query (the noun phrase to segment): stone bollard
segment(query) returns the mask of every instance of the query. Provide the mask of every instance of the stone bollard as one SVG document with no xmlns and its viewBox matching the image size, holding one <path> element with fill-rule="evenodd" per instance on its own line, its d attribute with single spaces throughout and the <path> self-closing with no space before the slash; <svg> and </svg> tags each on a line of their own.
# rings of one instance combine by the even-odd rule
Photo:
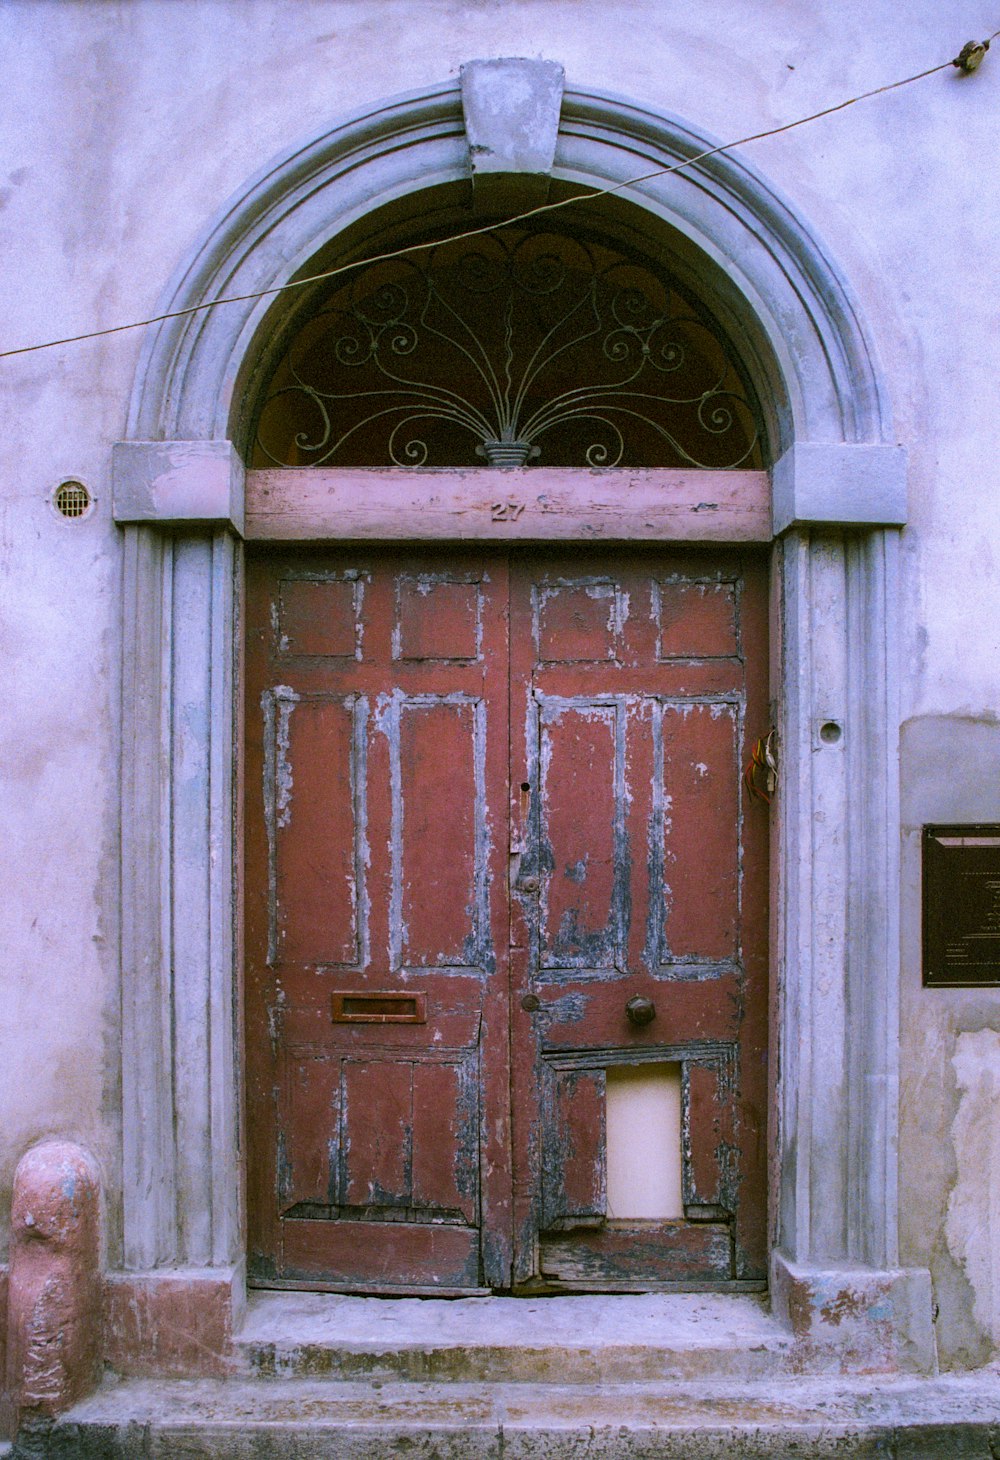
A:
<svg viewBox="0 0 1000 1460">
<path fill-rule="evenodd" d="M 99 1180 L 94 1162 L 82 1148 L 70 1142 L 48 1141 L 29 1150 L 20 1160 L 14 1177 L 8 1304 L 7 1381 L 22 1427 L 44 1424 L 95 1385 L 100 1371 L 101 1325 L 99 1262 Z"/>
</svg>

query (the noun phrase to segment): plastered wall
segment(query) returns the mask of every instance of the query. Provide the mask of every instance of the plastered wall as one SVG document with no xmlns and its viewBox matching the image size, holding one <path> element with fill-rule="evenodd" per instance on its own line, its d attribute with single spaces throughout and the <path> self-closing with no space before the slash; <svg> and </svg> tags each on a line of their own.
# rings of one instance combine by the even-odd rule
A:
<svg viewBox="0 0 1000 1460">
<path fill-rule="evenodd" d="M 901 735 L 903 849 L 902 854 L 902 936 L 903 940 L 900 1217 L 903 1261 L 931 1268 L 938 1310 L 938 1342 L 941 1361 L 965 1366 L 986 1362 L 1000 1345 L 1000 1037 L 997 990 L 923 988 L 921 964 L 921 828 L 925 824 L 1000 820 L 1000 720 L 994 711 L 976 716 L 965 714 L 915 716 L 904 723 Z"/>
<path fill-rule="evenodd" d="M 92 0 L 9 0 L 0 10 L 6 97 L 0 116 L 0 259 L 5 287 L 0 336 L 5 348 L 149 315 L 172 270 L 231 192 L 275 154 L 371 101 L 454 76 L 463 60 L 499 55 L 541 56 L 562 63 L 569 79 L 627 95 L 728 139 L 760 131 L 943 60 L 997 22 L 987 0 L 942 7 L 936 0 L 796 3 L 678 5 L 651 0 L 493 0 L 461 5 L 450 0 Z M 747 149 L 746 156 L 809 222 L 851 283 L 880 359 L 910 466 L 910 524 L 904 533 L 900 603 L 903 829 L 901 1232 L 903 1261 L 933 1269 L 942 1363 L 983 1363 L 1000 1340 L 1000 1282 L 994 1268 L 1000 1172 L 989 1114 L 1000 1075 L 1000 992 L 923 991 L 919 976 L 918 839 L 923 820 L 999 819 L 1000 586 L 995 395 L 1000 349 L 998 174 L 991 165 L 1000 103 L 1000 48 L 974 78 L 949 71 Z M 0 1034 L 0 1222 L 6 1219 L 12 1170 L 24 1147 L 45 1133 L 76 1137 L 92 1148 L 106 1176 L 111 1254 L 117 1241 L 117 792 L 120 539 L 110 519 L 109 448 L 122 435 L 141 334 L 133 332 L 0 362 L 0 625 L 5 673 L 0 723 L 6 790 L 2 806 L 5 903 Z M 48 494 L 64 475 L 80 476 L 97 497 L 91 517 L 70 525 L 52 513 Z"/>
</svg>

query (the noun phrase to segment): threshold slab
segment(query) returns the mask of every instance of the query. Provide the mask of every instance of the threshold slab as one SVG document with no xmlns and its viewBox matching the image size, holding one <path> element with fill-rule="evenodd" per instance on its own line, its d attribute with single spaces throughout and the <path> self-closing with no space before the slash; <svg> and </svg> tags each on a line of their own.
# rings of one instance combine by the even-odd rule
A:
<svg viewBox="0 0 1000 1460">
<path fill-rule="evenodd" d="M 763 1301 L 754 1297 L 707 1294 L 667 1294 L 522 1298 L 392 1299 L 289 1292 L 254 1293 L 234 1345 L 239 1369 L 260 1376 L 399 1377 L 448 1381 L 594 1383 L 691 1378 L 753 1378 L 783 1371 L 791 1363 L 792 1336 L 769 1314 Z"/>
</svg>

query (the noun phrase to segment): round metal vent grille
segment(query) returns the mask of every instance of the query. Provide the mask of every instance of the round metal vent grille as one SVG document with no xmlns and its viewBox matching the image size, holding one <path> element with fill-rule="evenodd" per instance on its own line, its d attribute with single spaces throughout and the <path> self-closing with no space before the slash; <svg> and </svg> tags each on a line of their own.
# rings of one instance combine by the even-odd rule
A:
<svg viewBox="0 0 1000 1460">
<path fill-rule="evenodd" d="M 79 519 L 86 515 L 90 508 L 92 499 L 88 490 L 84 484 L 75 480 L 61 482 L 53 496 L 54 506 L 60 515 L 68 519 Z"/>
</svg>

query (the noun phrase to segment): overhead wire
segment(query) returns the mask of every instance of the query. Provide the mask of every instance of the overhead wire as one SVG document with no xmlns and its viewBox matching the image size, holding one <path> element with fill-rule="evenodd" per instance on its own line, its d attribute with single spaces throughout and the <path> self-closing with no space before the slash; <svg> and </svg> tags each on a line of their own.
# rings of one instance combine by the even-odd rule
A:
<svg viewBox="0 0 1000 1460">
<path fill-rule="evenodd" d="M 952 67 L 973 71 L 992 42 L 1000 36 L 1000 28 L 981 43 L 969 43 L 958 56 L 908 76 L 864 92 L 794 120 L 701 151 L 674 164 L 659 167 L 614 184 L 598 188 L 589 188 L 557 200 L 540 204 L 505 219 L 493 221 L 434 240 L 433 245 L 424 242 L 402 246 L 344 263 L 323 271 L 262 289 L 219 297 L 133 321 L 0 351 L 0 360 L 62 346 L 97 339 L 185 317 L 229 304 L 265 298 L 335 278 L 352 270 L 392 260 L 445 243 L 455 243 L 494 232 L 573 205 L 611 196 L 657 178 L 665 177 L 751 143 L 771 138 L 840 112 L 856 104 L 917 82 Z M 978 54 L 974 67 L 963 61 L 971 45 Z"/>
</svg>

